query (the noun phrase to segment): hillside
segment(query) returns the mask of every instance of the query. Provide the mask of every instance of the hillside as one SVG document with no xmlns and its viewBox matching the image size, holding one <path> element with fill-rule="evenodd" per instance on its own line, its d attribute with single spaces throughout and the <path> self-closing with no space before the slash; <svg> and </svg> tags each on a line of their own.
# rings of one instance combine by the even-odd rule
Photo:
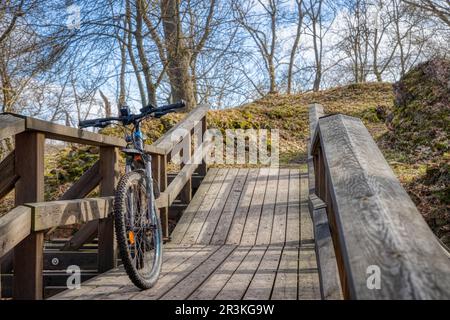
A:
<svg viewBox="0 0 450 320">
<path fill-rule="evenodd" d="M 223 110 L 211 110 L 208 115 L 208 127 L 224 130 L 228 128 L 245 129 L 251 128 L 280 129 L 280 162 L 285 165 L 296 165 L 304 163 L 306 156 L 306 144 L 308 136 L 308 105 L 312 102 L 322 103 L 327 113 L 341 113 L 361 118 L 384 154 L 387 160 L 431 227 L 444 243 L 450 244 L 450 234 L 448 164 L 448 123 L 435 119 L 432 123 L 437 125 L 431 127 L 429 122 L 404 121 L 405 113 L 409 115 L 411 110 L 405 107 L 410 105 L 411 101 L 398 98 L 406 95 L 411 99 L 411 94 L 400 94 L 398 87 L 404 88 L 412 84 L 407 80 L 405 85 L 396 84 L 396 97 L 391 83 L 371 83 L 345 86 L 317 92 L 289 95 L 270 95 L 251 103 L 235 108 Z M 70 146 L 61 150 L 49 152 L 46 156 L 46 199 L 55 199 L 67 189 L 74 180 L 82 174 L 98 157 L 96 148 Z M 170 114 L 159 120 L 148 120 L 142 127 L 148 138 L 147 143 L 154 141 L 184 116 L 181 114 Z M 103 133 L 123 136 L 120 130 L 107 128 Z M 427 143 L 430 134 L 427 130 L 437 130 L 437 139 Z M 414 95 L 413 103 L 417 103 L 417 99 L 424 101 L 424 97 Z M 412 139 L 411 134 L 419 136 L 418 140 Z M 449 119 L 441 114 L 438 118 Z M 427 128 L 421 128 L 426 124 Z M 430 96 L 429 92 L 424 94 Z"/>
<path fill-rule="evenodd" d="M 308 105 L 313 102 L 321 103 L 324 107 L 326 113 L 341 113 L 362 118 L 373 135 L 377 137 L 386 131 L 386 127 L 383 122 L 385 116 L 393 106 L 393 100 L 392 85 L 387 83 L 366 83 L 368 84 L 352 85 L 314 92 L 290 95 L 270 95 L 249 104 L 236 108 L 210 112 L 209 121 L 209 126 L 224 129 L 230 128 L 241 129 L 255 128 L 280 130 L 280 160 L 282 164 L 303 163 L 306 158 L 306 145 L 309 134 L 308 113 Z"/>
</svg>

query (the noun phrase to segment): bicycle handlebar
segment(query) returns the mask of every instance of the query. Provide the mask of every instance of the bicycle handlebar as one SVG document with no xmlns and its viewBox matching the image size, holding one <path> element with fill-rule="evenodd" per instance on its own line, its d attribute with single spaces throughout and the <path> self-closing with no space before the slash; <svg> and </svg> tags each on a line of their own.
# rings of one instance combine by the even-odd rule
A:
<svg viewBox="0 0 450 320">
<path fill-rule="evenodd" d="M 170 112 L 173 112 L 177 109 L 184 108 L 186 105 L 185 101 L 182 100 L 176 103 L 162 106 L 156 108 L 151 105 L 145 107 L 140 110 L 141 114 L 131 114 L 127 116 L 102 118 L 80 121 L 79 124 L 79 128 L 94 127 L 98 127 L 103 128 L 110 124 L 113 121 L 117 121 L 121 122 L 126 125 L 133 123 L 153 114 L 153 116 L 158 118 Z"/>
</svg>

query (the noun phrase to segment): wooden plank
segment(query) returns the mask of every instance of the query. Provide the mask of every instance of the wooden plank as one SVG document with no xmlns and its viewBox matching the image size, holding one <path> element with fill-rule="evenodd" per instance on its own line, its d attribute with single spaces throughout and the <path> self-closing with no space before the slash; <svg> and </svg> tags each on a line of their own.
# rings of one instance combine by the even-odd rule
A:
<svg viewBox="0 0 450 320">
<path fill-rule="evenodd" d="M 201 285 L 209 276 L 213 272 L 223 263 L 234 250 L 237 247 L 228 245 L 224 245 L 212 255 L 209 258 L 190 274 L 169 291 L 160 298 L 163 300 L 184 300 L 188 298 L 192 292 Z"/>
<path fill-rule="evenodd" d="M 103 219 L 109 216 L 113 208 L 114 197 L 91 198 L 72 200 L 56 201 L 33 203 L 27 203 L 26 206 L 32 209 L 32 231 L 42 231 L 50 228 L 81 223 L 85 223 L 92 220 Z"/>
<path fill-rule="evenodd" d="M 239 266 L 249 251 L 251 247 L 238 246 L 225 261 L 220 265 L 218 269 L 214 271 L 202 285 L 195 290 L 188 298 L 190 300 L 213 300 L 216 296 L 222 289 L 229 280 L 235 271 Z"/>
<path fill-rule="evenodd" d="M 310 138 L 308 144 L 308 173 L 309 195 L 309 209 L 313 222 L 314 235 L 316 247 L 316 254 L 319 273 L 320 287 L 321 295 L 322 299 L 342 299 L 342 289 L 340 284 L 339 273 L 335 254 L 326 210 L 326 206 L 321 199 L 316 196 L 315 191 L 315 177 L 313 157 L 311 154 L 311 142 L 315 132 L 320 117 L 324 116 L 323 106 L 317 105 L 311 105 L 309 110 Z"/>
<path fill-rule="evenodd" d="M 183 167 L 177 175 L 171 182 L 167 187 L 164 192 L 162 192 L 160 197 L 157 201 L 157 207 L 161 208 L 170 206 L 175 200 L 191 178 L 195 170 L 199 164 L 195 162 L 183 165 Z M 208 142 L 203 145 L 202 152 L 202 158 L 205 156 L 211 146 L 211 142 Z"/>
<path fill-rule="evenodd" d="M 29 132 L 23 132 L 15 136 L 15 162 L 16 174 L 20 177 L 15 186 L 15 202 L 17 206 L 27 202 L 44 201 L 44 147 L 45 137 L 43 133 Z M 42 299 L 43 295 L 42 277 L 44 232 L 35 232 L 26 237 L 21 243 L 14 248 L 14 269 L 15 273 L 14 284 L 14 298 L 19 299 L 28 299 L 37 300 Z"/>
<path fill-rule="evenodd" d="M 94 165 L 85 172 L 61 197 L 60 200 L 68 200 L 80 198 L 84 198 L 99 184 L 101 180 L 99 160 Z"/>
<path fill-rule="evenodd" d="M 258 230 L 261 213 L 263 205 L 267 182 L 269 174 L 269 168 L 260 168 L 255 188 L 253 194 L 247 218 L 241 240 L 241 245 L 254 245 L 256 238 Z"/>
<path fill-rule="evenodd" d="M 110 147 L 125 147 L 126 144 L 125 140 L 117 137 L 104 135 L 85 130 L 83 130 L 54 123 L 30 117 L 26 117 L 26 130 L 33 130 L 45 133 L 47 138 L 74 143 Z M 146 152 L 157 154 L 163 154 L 164 151 L 152 145 L 145 145 L 144 148 Z"/>
<path fill-rule="evenodd" d="M 266 246 L 254 246 L 239 266 L 226 284 L 215 298 L 215 299 L 220 300 L 240 300 L 244 295 L 257 269 L 266 250 Z"/>
<path fill-rule="evenodd" d="M 355 299 L 450 299 L 450 264 L 430 229 L 397 179 L 364 125 L 359 119 L 341 115 L 336 115 L 319 119 L 319 131 L 315 138 L 317 142 L 313 145 L 321 144 L 324 152 L 327 176 L 330 180 L 332 207 L 334 212 L 331 216 L 334 220 L 329 224 L 335 224 L 340 248 L 348 281 L 348 296 Z M 370 266 L 380 267 L 381 277 L 381 285 L 379 290 L 370 290 L 367 285 L 367 271 Z"/>
<path fill-rule="evenodd" d="M 29 235 L 31 231 L 31 209 L 27 207 L 23 206 L 18 206 L 0 218 L 0 258 L 2 257 L 17 245 Z"/>
<path fill-rule="evenodd" d="M 300 242 L 299 265 L 299 292 L 298 297 L 300 300 L 305 299 L 311 300 L 312 299 L 321 299 L 320 288 L 320 284 L 315 249 L 315 244 L 313 230 L 313 225 L 308 206 L 308 196 L 309 192 L 308 185 L 308 179 L 304 174 L 300 174 Z"/>
<path fill-rule="evenodd" d="M 234 181 L 232 189 L 224 207 L 223 211 L 217 224 L 216 229 L 213 236 L 211 240 L 211 244 L 217 244 L 215 245 L 225 244 L 231 224 L 237 210 L 237 206 L 241 197 L 247 177 L 249 170 L 247 169 L 239 169 L 238 173 Z"/>
<path fill-rule="evenodd" d="M 61 249 L 63 251 L 70 251 L 77 250 L 87 243 L 92 242 L 95 237 L 97 237 L 98 229 L 98 220 L 90 221 L 83 225 L 81 227 L 72 237 Z"/>
<path fill-rule="evenodd" d="M 195 270 L 200 265 L 216 252 L 220 247 L 216 246 L 208 246 L 203 249 L 194 255 L 184 263 L 176 268 L 170 273 L 159 279 L 155 286 L 148 290 L 140 292 L 129 299 L 136 300 L 149 300 L 158 299 L 174 287 L 181 281 Z"/>
<path fill-rule="evenodd" d="M 320 117 L 322 117 L 325 115 L 323 107 L 321 104 L 314 103 L 309 105 L 309 126 L 310 138 L 313 138 Z M 309 149 L 310 149 L 311 143 L 311 139 L 310 140 L 308 144 Z M 307 154 L 310 155 L 310 153 Z"/>
<path fill-rule="evenodd" d="M 277 191 L 276 196 L 276 203 L 275 208 L 273 225 L 271 238 L 270 243 L 273 245 L 284 245 L 286 237 L 287 219 L 288 197 L 289 191 L 290 169 L 280 169 Z"/>
<path fill-rule="evenodd" d="M 219 169 L 216 175 L 212 184 L 204 198 L 202 203 L 197 211 L 195 216 L 192 221 L 181 243 L 190 244 L 195 243 L 209 213 L 213 205 L 215 200 L 218 196 L 220 190 L 228 172 L 228 169 Z"/>
<path fill-rule="evenodd" d="M 192 180 L 192 188 L 194 189 L 198 189 L 203 181 L 206 175 L 205 176 L 197 174 L 198 169 L 197 167 L 197 169 L 194 173 L 191 178 Z M 167 174 L 168 184 L 170 184 L 177 175 L 177 173 L 169 173 Z"/>
<path fill-rule="evenodd" d="M 48 271 L 51 270 L 61 270 L 65 271 L 70 265 L 75 265 L 79 266 L 81 270 L 85 271 L 90 270 L 97 270 L 98 265 L 97 258 L 97 252 L 93 250 L 87 251 L 71 251 L 64 252 L 57 250 L 47 250 L 47 248 L 44 252 L 44 270 Z"/>
<path fill-rule="evenodd" d="M 305 244 L 300 247 L 299 260 L 299 273 L 298 300 L 313 300 L 321 298 L 320 289 L 320 285 L 317 266 L 316 262 L 316 258 L 315 249 L 313 244 Z"/>
<path fill-rule="evenodd" d="M 314 235 L 316 247 L 316 252 L 319 275 L 320 283 L 320 287 L 322 299 L 331 300 L 338 300 L 342 299 L 342 290 L 340 284 L 335 252 L 334 251 L 326 210 L 326 206 L 316 195 L 310 195 L 310 210 L 313 214 L 314 228 Z"/>
<path fill-rule="evenodd" d="M 257 233 L 256 238 L 256 245 L 269 244 L 271 239 L 275 207 L 277 191 L 278 184 L 279 168 L 269 168 L 269 173 L 267 185 L 262 209 Z"/>
<path fill-rule="evenodd" d="M 227 202 L 238 172 L 238 168 L 230 168 L 224 181 L 214 202 L 204 223 L 196 241 L 198 243 L 205 244 L 209 244 L 216 229 L 219 220 L 223 210 Z"/>
<path fill-rule="evenodd" d="M 229 244 L 240 244 L 248 213 L 251 203 L 256 183 L 258 177 L 259 169 L 254 168 L 249 170 L 248 174 L 242 194 L 238 204 L 236 210 L 227 238 L 226 243 Z"/>
<path fill-rule="evenodd" d="M 300 173 L 298 169 L 290 169 L 289 187 L 288 196 L 288 206 L 286 236 L 286 245 L 299 246 L 300 244 Z"/>
<path fill-rule="evenodd" d="M 82 283 L 81 287 L 77 289 L 68 289 L 63 292 L 52 297 L 50 300 L 70 300 L 77 299 L 80 297 L 89 297 L 89 293 L 95 288 L 101 286 L 107 286 L 113 284 L 120 276 L 124 274 L 123 268 L 116 268 L 98 276 L 88 280 Z"/>
<path fill-rule="evenodd" d="M 310 213 L 309 214 L 308 198 L 309 200 L 308 179 L 305 174 L 300 174 L 300 233 L 301 245 L 306 244 L 314 244 L 314 240 L 313 225 Z"/>
<path fill-rule="evenodd" d="M 176 268 L 180 268 L 187 261 L 196 255 L 196 254 L 205 249 L 205 246 L 189 245 L 185 246 L 171 247 L 166 244 L 164 250 L 164 252 L 162 268 L 159 279 L 161 279 L 168 275 L 172 274 Z M 122 276 L 120 276 L 119 283 L 125 283 L 126 285 L 121 287 L 117 290 L 111 291 L 107 294 L 103 296 L 96 297 L 96 299 L 107 299 L 120 300 L 129 299 L 136 294 L 140 292 L 130 281 L 127 275 L 125 274 Z"/>
<path fill-rule="evenodd" d="M 244 299 L 249 300 L 269 300 L 270 298 L 275 279 L 279 264 L 280 257 L 282 252 L 282 246 L 269 246 L 265 253 L 263 258 L 245 294 Z"/>
<path fill-rule="evenodd" d="M 98 221 L 98 272 L 104 272 L 117 266 L 117 245 L 114 234 L 113 216 L 111 215 Z M 111 147 L 100 147 L 100 174 L 102 178 L 100 185 L 100 196 L 114 196 L 115 190 L 120 174 L 118 158 L 119 157 L 117 148 Z"/>
<path fill-rule="evenodd" d="M 7 113 L 1 113 L 0 116 L 0 140 L 7 138 L 25 131 L 25 121 L 22 117 Z"/>
<path fill-rule="evenodd" d="M 83 283 L 81 288 L 76 290 L 67 290 L 51 298 L 53 300 L 68 300 L 84 298 L 87 299 L 126 299 L 133 295 L 134 295 L 141 291 L 132 284 L 128 276 L 123 269 L 123 267 L 119 267 L 119 268 L 111 270 Z M 172 265 L 177 262 L 177 265 L 181 264 L 186 260 L 185 256 L 190 257 L 202 248 L 193 249 L 186 247 L 180 252 L 176 250 L 164 249 L 163 263 L 161 273 L 161 277 L 162 277 L 175 267 Z M 103 285 L 111 286 L 112 284 L 116 284 L 114 288 L 110 288 L 108 292 L 96 293 L 92 290 Z M 174 260 L 174 253 L 178 258 L 178 262 Z"/>
<path fill-rule="evenodd" d="M 271 297 L 272 300 L 296 300 L 298 295 L 298 273 L 299 255 L 299 251 L 298 247 L 285 246 L 283 250 L 274 285 L 273 291 Z"/>
<path fill-rule="evenodd" d="M 202 183 L 197 191 L 194 196 L 188 207 L 178 222 L 171 236 L 172 238 L 171 242 L 176 244 L 181 242 L 193 219 L 199 208 L 203 202 L 205 196 L 208 192 L 213 183 L 215 177 L 218 171 L 219 170 L 215 168 L 211 168 L 208 172 Z"/>
<path fill-rule="evenodd" d="M 159 150 L 163 151 L 166 155 L 170 153 L 176 144 L 187 135 L 190 135 L 195 125 L 201 121 L 205 116 L 210 106 L 204 105 L 200 105 L 189 113 L 183 120 L 179 122 L 173 127 L 164 135 L 151 145 Z M 172 139 L 175 137 L 179 137 L 179 139 Z"/>
<path fill-rule="evenodd" d="M 10 191 L 14 188 L 15 184 L 19 178 L 15 171 L 15 154 L 14 150 L 8 154 L 3 160 L 0 164 L 0 199 L 7 195 Z"/>
<path fill-rule="evenodd" d="M 179 197 L 181 202 L 187 204 L 192 200 L 192 175 L 198 166 L 198 164 L 194 162 L 197 166 L 193 169 L 195 170 L 191 172 L 187 175 L 187 180 L 184 185 L 181 191 L 180 192 Z M 181 169 L 186 165 L 190 163 L 192 159 L 191 160 L 192 154 L 192 146 L 191 137 L 189 134 L 186 138 L 186 144 L 185 148 L 182 149 L 181 154 L 181 155 L 184 160 L 181 164 Z"/>
<path fill-rule="evenodd" d="M 50 287 L 54 288 L 58 288 L 57 292 L 60 292 L 67 289 L 67 280 L 70 274 L 63 272 L 44 272 L 43 276 L 44 296 L 45 300 L 49 298 L 49 294 L 54 295 L 51 293 L 56 291 L 54 290 L 46 290 Z M 3 286 L 2 285 L 2 290 L 5 297 L 11 297 L 13 292 L 13 274 L 2 274 L 1 278 Z M 80 276 L 82 282 L 90 279 L 96 276 L 98 273 L 90 272 L 81 272 Z"/>
<path fill-rule="evenodd" d="M 196 135 L 198 140 L 197 145 L 199 145 L 203 139 L 205 133 L 207 129 L 207 113 L 204 114 L 206 115 L 202 118 L 201 123 L 201 128 L 199 125 L 195 126 L 194 131 L 194 135 Z M 206 175 L 208 171 L 208 166 L 205 160 L 205 158 L 203 158 L 201 163 L 197 169 L 197 173 L 202 176 L 206 176 Z"/>
<path fill-rule="evenodd" d="M 167 186 L 168 188 L 167 173 L 167 168 L 168 158 L 165 154 L 159 157 L 159 175 L 160 181 L 159 179 L 160 197 L 156 201 L 156 205 L 159 210 L 160 217 L 163 236 L 163 238 L 168 238 L 169 236 L 168 205 L 169 200 L 168 199 Z M 163 204 L 161 207 L 159 204 L 161 200 Z M 168 200 L 162 200 L 166 198 Z"/>
</svg>

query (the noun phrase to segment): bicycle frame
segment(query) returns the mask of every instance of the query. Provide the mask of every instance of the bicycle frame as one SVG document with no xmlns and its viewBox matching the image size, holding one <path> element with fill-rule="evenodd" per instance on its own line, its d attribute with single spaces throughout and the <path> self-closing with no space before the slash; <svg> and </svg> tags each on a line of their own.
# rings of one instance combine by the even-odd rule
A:
<svg viewBox="0 0 450 320">
<path fill-rule="evenodd" d="M 154 195 L 153 184 L 153 180 L 151 166 L 151 157 L 143 151 L 144 146 L 143 135 L 140 128 L 140 121 L 135 122 L 131 137 L 125 136 L 125 140 L 128 142 L 132 142 L 134 149 L 125 148 L 121 151 L 127 155 L 126 166 L 126 173 L 137 169 L 132 167 L 134 162 L 142 161 L 144 165 L 145 174 L 146 182 L 146 192 L 149 200 L 148 207 L 148 217 L 149 221 L 155 221 L 156 212 L 153 205 L 156 200 Z M 130 222 L 132 227 L 134 227 L 134 217 L 133 215 Z M 130 210 L 132 216 L 135 210 Z"/>
</svg>

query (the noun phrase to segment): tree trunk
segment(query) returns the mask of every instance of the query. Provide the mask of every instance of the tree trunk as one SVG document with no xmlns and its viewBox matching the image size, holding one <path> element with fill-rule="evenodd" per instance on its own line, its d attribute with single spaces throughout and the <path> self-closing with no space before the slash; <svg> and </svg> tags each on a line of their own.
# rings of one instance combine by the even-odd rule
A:
<svg viewBox="0 0 450 320">
<path fill-rule="evenodd" d="M 300 39 L 301 31 L 301 27 L 303 23 L 302 1 L 303 0 L 297 0 L 298 14 L 298 18 L 295 39 L 291 50 L 288 71 L 287 92 L 287 94 L 290 94 L 292 89 L 293 68 L 295 60 L 296 52 L 297 51 Z"/>
<path fill-rule="evenodd" d="M 190 53 L 183 40 L 182 30 L 179 13 L 179 2 L 176 0 L 161 0 L 161 10 L 165 40 L 167 51 L 167 72 L 171 86 L 172 101 L 185 100 L 187 104 L 186 109 L 190 110 L 196 107 L 196 102 L 194 92 L 194 88 L 191 75 L 189 70 L 190 66 Z"/>
<path fill-rule="evenodd" d="M 146 54 L 144 50 L 142 30 L 142 18 L 143 12 L 141 12 L 141 8 L 138 2 L 136 2 L 137 11 L 136 12 L 136 30 L 134 34 L 135 36 L 139 59 L 142 66 L 142 72 L 143 72 L 147 90 L 147 101 L 153 105 L 156 105 L 156 89 L 152 81 L 152 77 L 149 63 L 148 63 Z"/>
</svg>

